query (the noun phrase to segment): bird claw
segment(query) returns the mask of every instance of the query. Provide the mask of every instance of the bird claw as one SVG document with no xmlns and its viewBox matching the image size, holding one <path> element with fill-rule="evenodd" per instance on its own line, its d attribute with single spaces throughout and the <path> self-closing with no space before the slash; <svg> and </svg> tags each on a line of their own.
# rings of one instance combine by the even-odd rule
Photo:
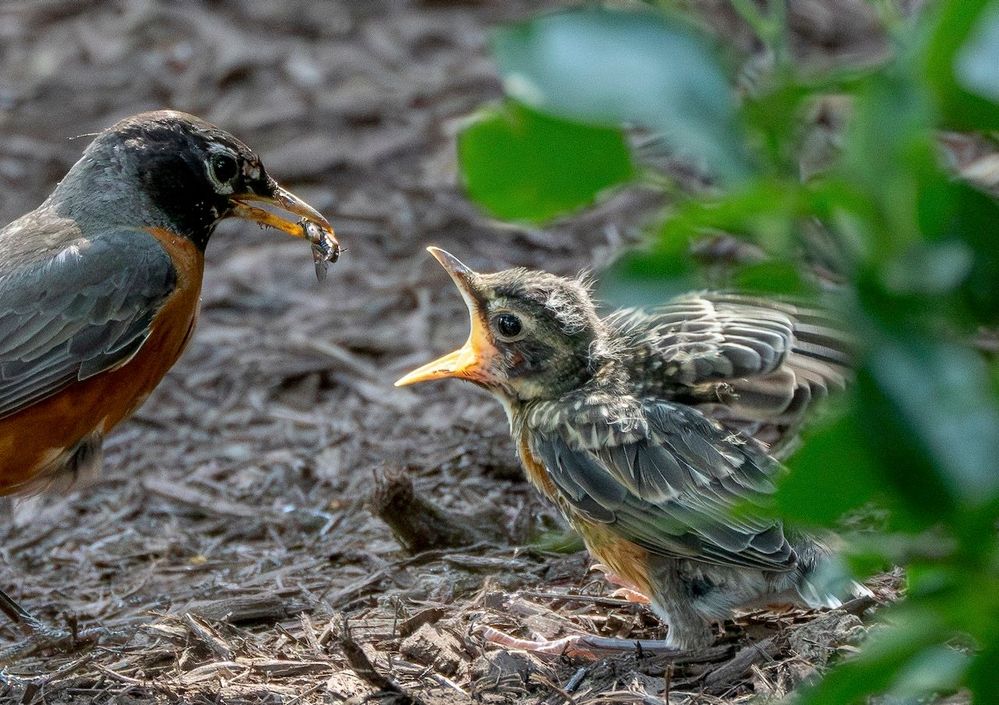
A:
<svg viewBox="0 0 999 705">
<path fill-rule="evenodd" d="M 650 599 L 642 593 L 627 587 L 622 587 L 613 591 L 610 596 L 616 598 L 625 600 L 630 603 L 641 604 L 650 604 Z"/>
<path fill-rule="evenodd" d="M 627 600 L 629 602 L 639 604 L 649 604 L 650 600 L 648 596 L 636 589 L 635 585 L 612 572 L 609 567 L 601 563 L 596 563 L 591 566 L 591 570 L 595 570 L 603 573 L 606 581 L 620 588 L 611 593 L 611 597 Z"/>
<path fill-rule="evenodd" d="M 14 624 L 24 632 L 26 636 L 22 641 L 0 650 L 0 666 L 6 665 L 39 651 L 49 649 L 68 651 L 74 650 L 82 646 L 94 646 L 106 637 L 120 638 L 124 636 L 121 632 L 113 632 L 100 626 L 80 631 L 75 629 L 67 630 L 54 627 L 42 621 L 26 610 L 4 592 L 0 590 L 0 608 Z"/>
</svg>

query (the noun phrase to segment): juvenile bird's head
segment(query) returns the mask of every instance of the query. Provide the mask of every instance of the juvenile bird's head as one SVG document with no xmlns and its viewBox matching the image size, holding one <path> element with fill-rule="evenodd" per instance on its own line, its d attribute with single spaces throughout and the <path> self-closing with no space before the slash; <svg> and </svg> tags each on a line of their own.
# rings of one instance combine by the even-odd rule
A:
<svg viewBox="0 0 999 705">
<path fill-rule="evenodd" d="M 231 217 L 244 218 L 303 238 L 301 217 L 318 225 L 333 248 L 336 242 L 332 227 L 322 215 L 298 197 L 281 187 L 266 171 L 259 157 L 246 145 L 227 132 L 194 116 L 174 111 L 157 111 L 127 117 L 97 136 L 50 197 L 50 203 L 60 215 L 75 219 L 84 229 L 91 221 L 103 228 L 114 225 L 160 227 L 189 238 L 203 251 L 218 221 Z"/>
<path fill-rule="evenodd" d="M 413 371 L 396 382 L 396 386 L 450 377 L 472 381 L 513 403 L 556 398 L 590 379 L 599 363 L 602 336 L 602 326 L 587 290 L 580 282 L 546 273 L 517 268 L 490 274 L 480 274 L 471 270 L 446 251 L 431 246 L 428 251 L 441 263 L 457 286 L 467 306 L 471 324 L 468 340 L 461 348 Z"/>
</svg>

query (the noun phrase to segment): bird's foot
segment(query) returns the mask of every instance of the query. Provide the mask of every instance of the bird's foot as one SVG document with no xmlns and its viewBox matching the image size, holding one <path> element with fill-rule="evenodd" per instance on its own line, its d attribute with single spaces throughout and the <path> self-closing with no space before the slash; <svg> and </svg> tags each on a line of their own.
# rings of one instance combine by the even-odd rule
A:
<svg viewBox="0 0 999 705">
<path fill-rule="evenodd" d="M 683 652 L 664 640 L 627 639 L 604 637 L 582 634 L 569 636 L 553 640 L 530 640 L 514 637 L 487 625 L 481 625 L 475 630 L 487 641 L 507 649 L 527 651 L 531 653 L 552 655 L 589 660 L 595 660 L 608 655 L 630 652 L 659 655 L 679 654 Z"/>
<path fill-rule="evenodd" d="M 592 566 L 590 570 L 596 570 L 602 572 L 606 581 L 620 588 L 611 593 L 611 597 L 628 600 L 626 601 L 639 604 L 650 604 L 650 599 L 645 594 L 639 591 L 633 583 L 624 579 L 612 572 L 610 568 L 603 564 L 597 563 Z"/>
<path fill-rule="evenodd" d="M 42 621 L 27 611 L 5 593 L 0 590 L 0 610 L 25 633 L 26 637 L 21 641 L 10 646 L 0 649 L 0 666 L 9 664 L 40 651 L 46 650 L 71 651 L 95 645 L 106 637 L 120 635 L 102 627 L 96 627 L 83 630 L 67 630 L 54 627 Z"/>
<path fill-rule="evenodd" d="M 38 621 L 31 629 L 31 633 L 19 642 L 0 649 L 0 666 L 8 665 L 40 651 L 50 651 L 71 652 L 94 646 L 107 638 L 122 636 L 103 627 L 94 627 L 82 630 L 71 631 L 52 627 Z"/>
<path fill-rule="evenodd" d="M 650 599 L 642 593 L 627 587 L 621 587 L 611 593 L 611 597 L 625 600 L 631 603 L 642 604 L 650 604 Z"/>
</svg>

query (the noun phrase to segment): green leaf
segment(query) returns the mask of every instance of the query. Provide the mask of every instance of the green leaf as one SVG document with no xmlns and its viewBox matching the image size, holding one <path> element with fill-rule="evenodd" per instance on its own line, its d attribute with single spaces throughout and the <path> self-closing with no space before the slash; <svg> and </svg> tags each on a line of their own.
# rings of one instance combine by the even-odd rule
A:
<svg viewBox="0 0 999 705">
<path fill-rule="evenodd" d="M 967 41 L 958 52 L 955 66 L 957 82 L 971 93 L 984 97 L 994 102 L 999 102 L 999 3 L 993 2 L 980 16 Z"/>
<path fill-rule="evenodd" d="M 551 553 L 570 554 L 585 550 L 585 545 L 579 534 L 571 529 L 545 531 L 531 541 L 531 546 L 540 551 Z"/>
<path fill-rule="evenodd" d="M 995 104 L 996 72 L 995 57 L 997 37 L 997 10 L 999 3 L 995 0 L 960 0 L 940 3 L 934 14 L 931 37 L 922 64 L 927 82 L 933 90 L 946 127 L 957 129 L 984 130 L 999 130 L 999 106 Z"/>
<path fill-rule="evenodd" d="M 798 184 L 779 182 L 755 181 L 743 189 L 731 191 L 716 199 L 692 200 L 678 205 L 663 223 L 657 238 L 657 247 L 676 239 L 687 241 L 710 232 L 723 232 L 751 235 L 767 252 L 785 254 L 789 252 L 794 241 L 796 218 L 806 214 L 807 202 Z"/>
<path fill-rule="evenodd" d="M 631 179 L 635 173 L 625 138 L 620 129 L 584 125 L 545 115 L 512 101 L 483 111 L 472 119 L 458 137 L 458 153 L 465 185 L 470 197 L 495 217 L 517 221 L 542 222 L 569 211 L 591 204 L 603 190 Z"/>
<path fill-rule="evenodd" d="M 942 645 L 938 645 L 926 649 L 910 660 L 898 673 L 891 691 L 891 697 L 902 699 L 916 699 L 928 693 L 952 690 L 957 686 L 968 667 L 969 659 L 967 655 Z"/>
<path fill-rule="evenodd" d="M 995 697 L 995 687 L 996 677 L 999 672 L 999 634 L 993 632 L 982 646 L 982 650 L 977 654 L 969 669 L 968 684 L 975 696 L 974 703 L 986 703 Z"/>
<path fill-rule="evenodd" d="M 619 305 L 652 305 L 697 286 L 703 286 L 705 277 L 696 276 L 696 255 L 691 252 L 691 244 L 704 236 L 722 233 L 749 234 L 769 252 L 788 254 L 798 242 L 797 219 L 807 213 L 808 197 L 798 184 L 787 182 L 754 181 L 746 186 L 715 199 L 693 200 L 680 203 L 669 214 L 656 233 L 650 237 L 651 247 L 627 253 L 616 261 L 601 281 L 600 298 Z M 810 287 L 789 265 L 771 261 L 743 265 L 733 280 L 720 283 L 723 288 L 734 286 L 751 290 L 799 294 L 810 292 Z"/>
<path fill-rule="evenodd" d="M 645 12 L 623 12 L 591 7 L 553 14 L 502 30 L 495 36 L 494 50 L 508 94 L 538 109 L 587 122 L 609 124 L 636 123 L 661 133 L 673 148 L 702 159 L 719 174 L 732 179 L 746 176 L 752 171 L 744 151 L 743 135 L 730 86 L 709 43 L 686 25 L 662 15 Z"/>
<path fill-rule="evenodd" d="M 775 498 L 781 515 L 798 523 L 826 525 L 834 524 L 842 515 L 875 499 L 884 493 L 885 486 L 880 477 L 880 469 L 876 458 L 872 457 L 854 414 L 837 414 L 835 418 L 825 420 L 809 430 L 800 449 L 787 461 L 791 470 L 781 481 Z"/>
<path fill-rule="evenodd" d="M 969 248 L 972 254 L 968 274 L 961 285 L 959 295 L 978 323 L 986 322 L 999 323 L 999 243 L 996 236 L 995 224 L 999 221 L 999 203 L 993 198 L 962 182 L 950 182 L 947 187 L 945 204 L 936 209 L 935 218 L 921 217 L 921 227 L 928 237 L 952 247 Z"/>
<path fill-rule="evenodd" d="M 627 252 L 617 259 L 600 279 L 598 298 L 614 306 L 655 306 L 695 287 L 697 282 L 687 241 L 679 238 L 662 242 L 660 247 Z"/>
<path fill-rule="evenodd" d="M 882 275 L 882 280 L 889 291 L 902 294 L 941 295 L 953 290 L 966 278 L 973 265 L 973 255 L 969 247 L 959 242 L 944 242 L 942 243 L 916 243 L 894 260 L 886 262 Z"/>
<path fill-rule="evenodd" d="M 987 369 L 980 357 L 966 348 L 946 343 L 883 337 L 874 342 L 858 381 L 864 403 L 861 420 L 879 438 L 886 469 L 893 476 L 900 490 L 909 493 L 931 511 L 946 511 L 949 496 L 959 498 L 970 507 L 985 505 L 999 494 L 999 410 L 990 388 Z"/>
<path fill-rule="evenodd" d="M 925 528 L 945 518 L 953 518 L 957 505 L 951 489 L 936 470 L 921 438 L 913 437 L 913 430 L 902 417 L 893 399 L 880 388 L 878 381 L 865 366 L 858 372 L 856 382 L 857 396 L 856 413 L 858 426 L 862 431 L 864 443 L 878 463 L 883 480 L 890 485 L 900 503 L 910 511 L 902 518 L 907 529 L 914 530 Z"/>
<path fill-rule="evenodd" d="M 840 179 L 863 185 L 872 208 L 865 218 L 865 255 L 878 264 L 921 239 L 917 216 L 920 212 L 920 200 L 927 183 L 939 184 L 938 151 L 932 131 L 933 109 L 925 86 L 903 71 L 893 70 L 879 73 L 867 82 L 857 97 L 856 115 L 848 131 Z"/>
<path fill-rule="evenodd" d="M 766 261 L 747 265 L 739 268 L 732 280 L 732 286 L 739 291 L 773 295 L 798 296 L 807 296 L 815 293 L 814 288 L 805 281 L 796 267 L 788 262 Z"/>
</svg>

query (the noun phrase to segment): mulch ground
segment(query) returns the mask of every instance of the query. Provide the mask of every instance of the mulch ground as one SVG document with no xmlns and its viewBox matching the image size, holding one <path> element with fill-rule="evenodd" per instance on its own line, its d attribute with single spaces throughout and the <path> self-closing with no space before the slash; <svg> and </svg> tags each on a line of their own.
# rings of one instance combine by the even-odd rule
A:
<svg viewBox="0 0 999 705">
<path fill-rule="evenodd" d="M 307 245 L 242 223 L 224 223 L 210 246 L 200 327 L 188 352 L 141 411 L 109 437 L 103 478 L 72 494 L 17 501 L 0 527 L 0 585 L 50 624 L 108 629 L 99 645 L 25 655 L 2 671 L 0 699 L 24 703 L 338 703 L 374 695 L 383 702 L 466 703 L 723 703 L 784 694 L 856 644 L 868 613 L 753 613 L 726 625 L 716 647 L 677 659 L 638 652 L 591 661 L 500 650 L 481 635 L 486 626 L 524 637 L 557 637 L 580 632 L 639 639 L 661 637 L 662 628 L 644 607 L 617 600 L 577 546 L 558 549 L 559 520 L 522 479 L 500 406 L 472 388 L 453 382 L 394 390 L 392 380 L 465 339 L 465 311 L 443 272 L 422 250 L 436 243 L 485 271 L 520 264 L 569 274 L 585 266 L 599 270 L 660 205 L 657 195 L 637 189 L 610 196 L 600 207 L 541 231 L 492 224 L 464 199 L 457 182 L 453 138 L 464 117 L 502 92 L 488 53 L 488 27 L 537 12 L 539 3 L 374 1 L 348 3 L 258 0 L 170 3 L 145 0 L 14 0 L 0 5 L 0 217 L 4 223 L 37 205 L 77 157 L 92 133 L 133 112 L 164 107 L 187 110 L 226 127 L 257 149 L 273 175 L 333 218 L 346 252 L 325 283 L 316 283 Z M 881 50 L 869 18 L 856 7 L 829 17 L 822 3 L 800 2 L 792 16 L 798 50 L 827 59 L 840 52 L 868 60 Z M 403 506 L 432 505 L 447 522 L 467 529 L 434 545 L 435 537 L 402 545 L 376 510 L 393 497 Z M 733 44 L 752 45 L 747 33 L 710 1 Z M 881 600 L 895 597 L 899 576 L 887 574 L 874 586 Z M 21 638 L 16 628 L 1 624 L 3 646 Z"/>
</svg>

